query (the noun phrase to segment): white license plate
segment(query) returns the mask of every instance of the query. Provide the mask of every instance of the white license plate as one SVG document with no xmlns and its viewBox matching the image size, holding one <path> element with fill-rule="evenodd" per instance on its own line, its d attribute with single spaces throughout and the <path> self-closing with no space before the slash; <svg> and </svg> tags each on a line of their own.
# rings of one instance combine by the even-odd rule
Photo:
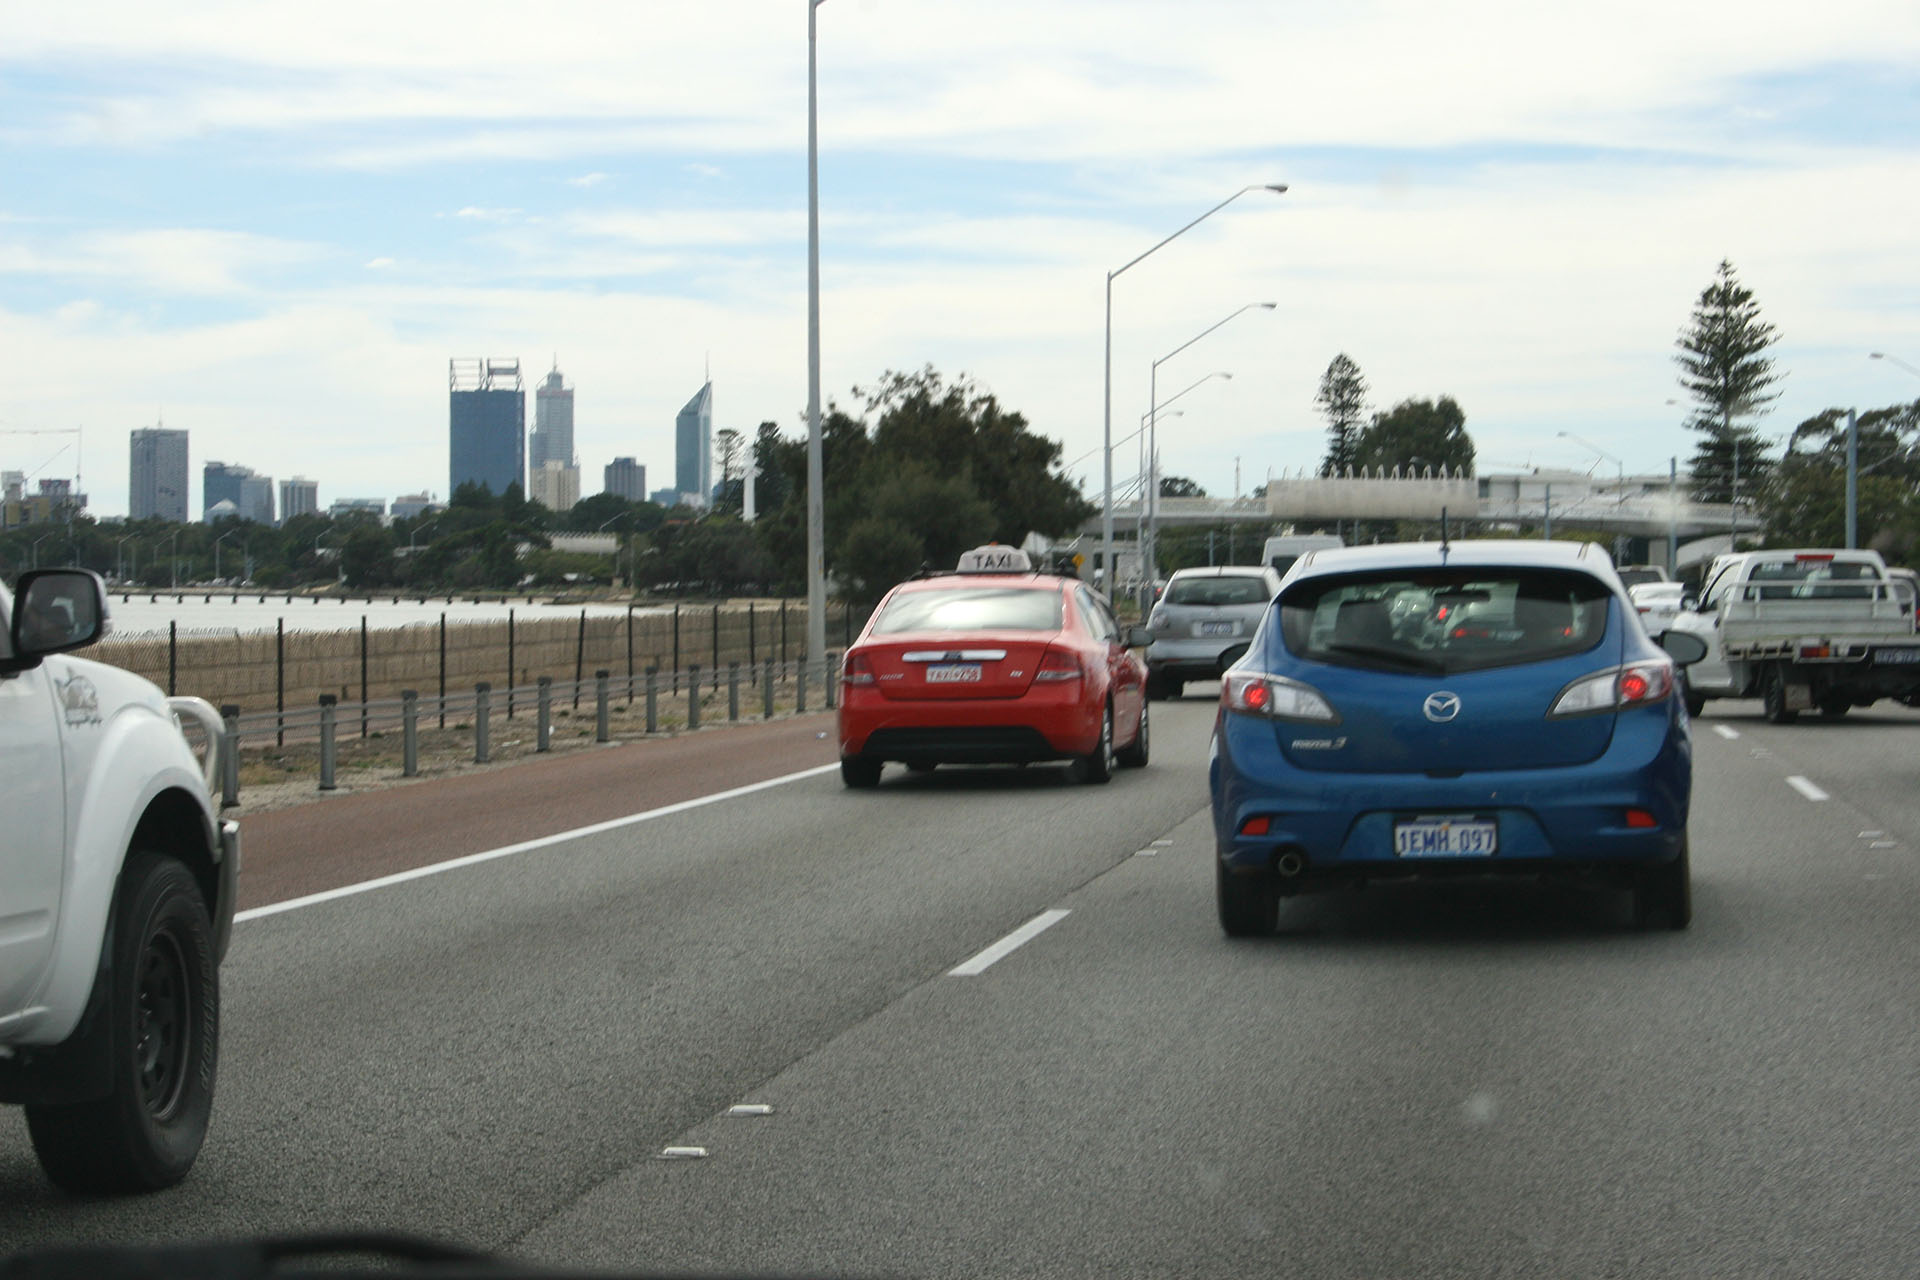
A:
<svg viewBox="0 0 1920 1280">
<path fill-rule="evenodd" d="M 1874 660 L 1877 664 L 1909 664 L 1920 663 L 1920 648 L 1905 648 L 1901 649 L 1881 649 L 1875 651 Z"/>
<path fill-rule="evenodd" d="M 1394 828 L 1394 849 L 1396 856 L 1411 858 L 1485 856 L 1494 854 L 1497 849 L 1497 823 L 1492 821 L 1440 818 L 1422 818 L 1396 822 Z"/>
<path fill-rule="evenodd" d="M 1234 634 L 1236 629 L 1236 623 L 1229 622 L 1203 622 L 1198 624 L 1197 634 L 1202 637 L 1225 636 L 1230 636 Z"/>
<path fill-rule="evenodd" d="M 978 664 L 945 664 L 929 666 L 926 670 L 926 679 L 928 683 L 976 683 L 982 680 L 982 667 Z"/>
</svg>

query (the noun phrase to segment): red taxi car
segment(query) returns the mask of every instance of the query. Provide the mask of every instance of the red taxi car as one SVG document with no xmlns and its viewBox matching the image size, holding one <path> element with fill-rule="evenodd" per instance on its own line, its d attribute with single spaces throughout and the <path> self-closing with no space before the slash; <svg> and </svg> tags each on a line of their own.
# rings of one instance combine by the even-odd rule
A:
<svg viewBox="0 0 1920 1280">
<path fill-rule="evenodd" d="M 956 571 L 909 580 L 891 589 L 844 658 L 838 723 L 842 778 L 848 787 L 876 787 L 885 763 L 897 761 L 920 773 L 944 763 L 1017 763 L 1068 759 L 1083 782 L 1105 783 L 1115 764 L 1145 766 L 1149 745 L 1145 663 L 1136 651 L 1151 639 L 1142 628 L 1122 628 L 1102 597 L 1075 578 L 1033 571 L 1024 552 L 994 545 L 967 552 Z"/>
</svg>

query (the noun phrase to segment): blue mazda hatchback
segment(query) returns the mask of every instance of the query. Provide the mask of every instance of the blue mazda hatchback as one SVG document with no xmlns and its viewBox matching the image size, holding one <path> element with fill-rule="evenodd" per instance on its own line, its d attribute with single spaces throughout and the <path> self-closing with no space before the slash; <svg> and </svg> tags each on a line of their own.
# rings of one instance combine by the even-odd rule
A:
<svg viewBox="0 0 1920 1280">
<path fill-rule="evenodd" d="M 1225 675 L 1209 765 L 1221 925 L 1233 937 L 1272 932 L 1282 897 L 1397 878 L 1565 875 L 1631 889 L 1638 923 L 1684 929 L 1691 915 L 1687 827 L 1691 782 L 1690 728 L 1677 673 L 1704 649 L 1692 636 L 1649 640 L 1607 556 L 1597 545 L 1538 541 L 1469 541 L 1360 547 L 1312 553 L 1292 568 L 1245 655 Z"/>
</svg>

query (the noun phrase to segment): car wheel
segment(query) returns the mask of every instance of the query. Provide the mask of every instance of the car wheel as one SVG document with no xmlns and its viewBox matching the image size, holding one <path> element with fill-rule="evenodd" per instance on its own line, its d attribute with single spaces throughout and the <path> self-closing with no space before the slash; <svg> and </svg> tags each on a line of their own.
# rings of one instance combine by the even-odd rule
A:
<svg viewBox="0 0 1920 1280">
<path fill-rule="evenodd" d="M 1763 709 L 1766 722 L 1774 724 L 1791 724 L 1798 718 L 1798 712 L 1787 707 L 1786 698 L 1786 681 L 1782 668 L 1776 665 L 1768 668 L 1763 680 Z"/>
<path fill-rule="evenodd" d="M 922 775 L 933 773 L 938 767 L 936 763 L 926 762 L 913 762 L 907 764 L 907 768 L 910 773 Z"/>
<path fill-rule="evenodd" d="M 1836 720 L 1845 716 L 1852 707 L 1852 700 L 1844 696 L 1831 695 L 1820 700 L 1818 706 L 1823 719 Z"/>
<path fill-rule="evenodd" d="M 1671 862 L 1641 869 L 1633 888 L 1635 923 L 1641 928 L 1687 929 L 1691 919 L 1691 882 L 1688 844 L 1683 837 L 1680 855 Z"/>
<path fill-rule="evenodd" d="M 1684 699 L 1690 718 L 1698 718 L 1703 713 L 1707 699 L 1703 696 L 1694 693 L 1689 688 L 1684 691 Z"/>
<path fill-rule="evenodd" d="M 136 851 L 125 865 L 110 924 L 105 1033 L 99 1038 L 108 1055 L 108 1096 L 79 1103 L 28 1106 L 25 1114 L 34 1150 L 48 1175 L 60 1188 L 79 1193 L 151 1191 L 174 1185 L 186 1177 L 204 1141 L 212 1108 L 218 1045 L 218 980 L 213 932 L 197 881 L 177 859 Z"/>
<path fill-rule="evenodd" d="M 855 789 L 871 789 L 878 786 L 883 766 L 881 762 L 860 757 L 843 757 L 839 763 L 844 786 Z"/>
<path fill-rule="evenodd" d="M 1167 697 L 1167 683 L 1164 677 L 1160 673 L 1150 672 L 1146 680 L 1145 697 L 1149 700 L 1160 700 Z"/>
<path fill-rule="evenodd" d="M 1273 934 L 1278 922 L 1278 895 L 1272 872 L 1265 870 L 1255 873 L 1230 873 L 1225 863 L 1216 857 L 1217 908 L 1220 925 L 1226 935 L 1233 938 L 1267 936 Z"/>
<path fill-rule="evenodd" d="M 1178 699 L 1183 696 L 1184 684 L 1183 680 L 1168 678 L 1162 681 L 1163 697 L 1169 699 Z"/>
<path fill-rule="evenodd" d="M 1134 742 L 1127 747 L 1116 752 L 1115 757 L 1122 766 L 1138 768 L 1146 766 L 1149 761 L 1150 744 L 1148 703 L 1142 701 L 1138 729 Z"/>
<path fill-rule="evenodd" d="M 1114 760 L 1112 741 L 1112 709 L 1109 703 L 1103 710 L 1099 739 L 1093 752 L 1077 758 L 1074 763 L 1077 780 L 1083 783 L 1096 785 L 1108 783 L 1112 775 Z"/>
</svg>

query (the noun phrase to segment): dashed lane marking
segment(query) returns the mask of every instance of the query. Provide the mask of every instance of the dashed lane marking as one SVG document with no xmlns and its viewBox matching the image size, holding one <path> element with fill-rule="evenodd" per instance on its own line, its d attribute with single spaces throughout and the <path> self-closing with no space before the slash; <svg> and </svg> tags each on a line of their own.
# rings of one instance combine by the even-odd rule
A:
<svg viewBox="0 0 1920 1280">
<path fill-rule="evenodd" d="M 1826 801 L 1830 798 L 1828 793 L 1802 775 L 1791 775 L 1785 778 L 1787 783 L 1809 801 L 1818 802 Z"/>
<path fill-rule="evenodd" d="M 976 976 L 1004 957 L 1056 924 L 1070 914 L 1069 909 L 1053 909 L 1046 911 L 949 971 L 949 976 Z"/>
<path fill-rule="evenodd" d="M 1721 725 L 1715 725 L 1713 728 L 1715 733 L 1727 740 L 1737 740 L 1740 736 L 1738 731 L 1727 726 Z"/>
</svg>

